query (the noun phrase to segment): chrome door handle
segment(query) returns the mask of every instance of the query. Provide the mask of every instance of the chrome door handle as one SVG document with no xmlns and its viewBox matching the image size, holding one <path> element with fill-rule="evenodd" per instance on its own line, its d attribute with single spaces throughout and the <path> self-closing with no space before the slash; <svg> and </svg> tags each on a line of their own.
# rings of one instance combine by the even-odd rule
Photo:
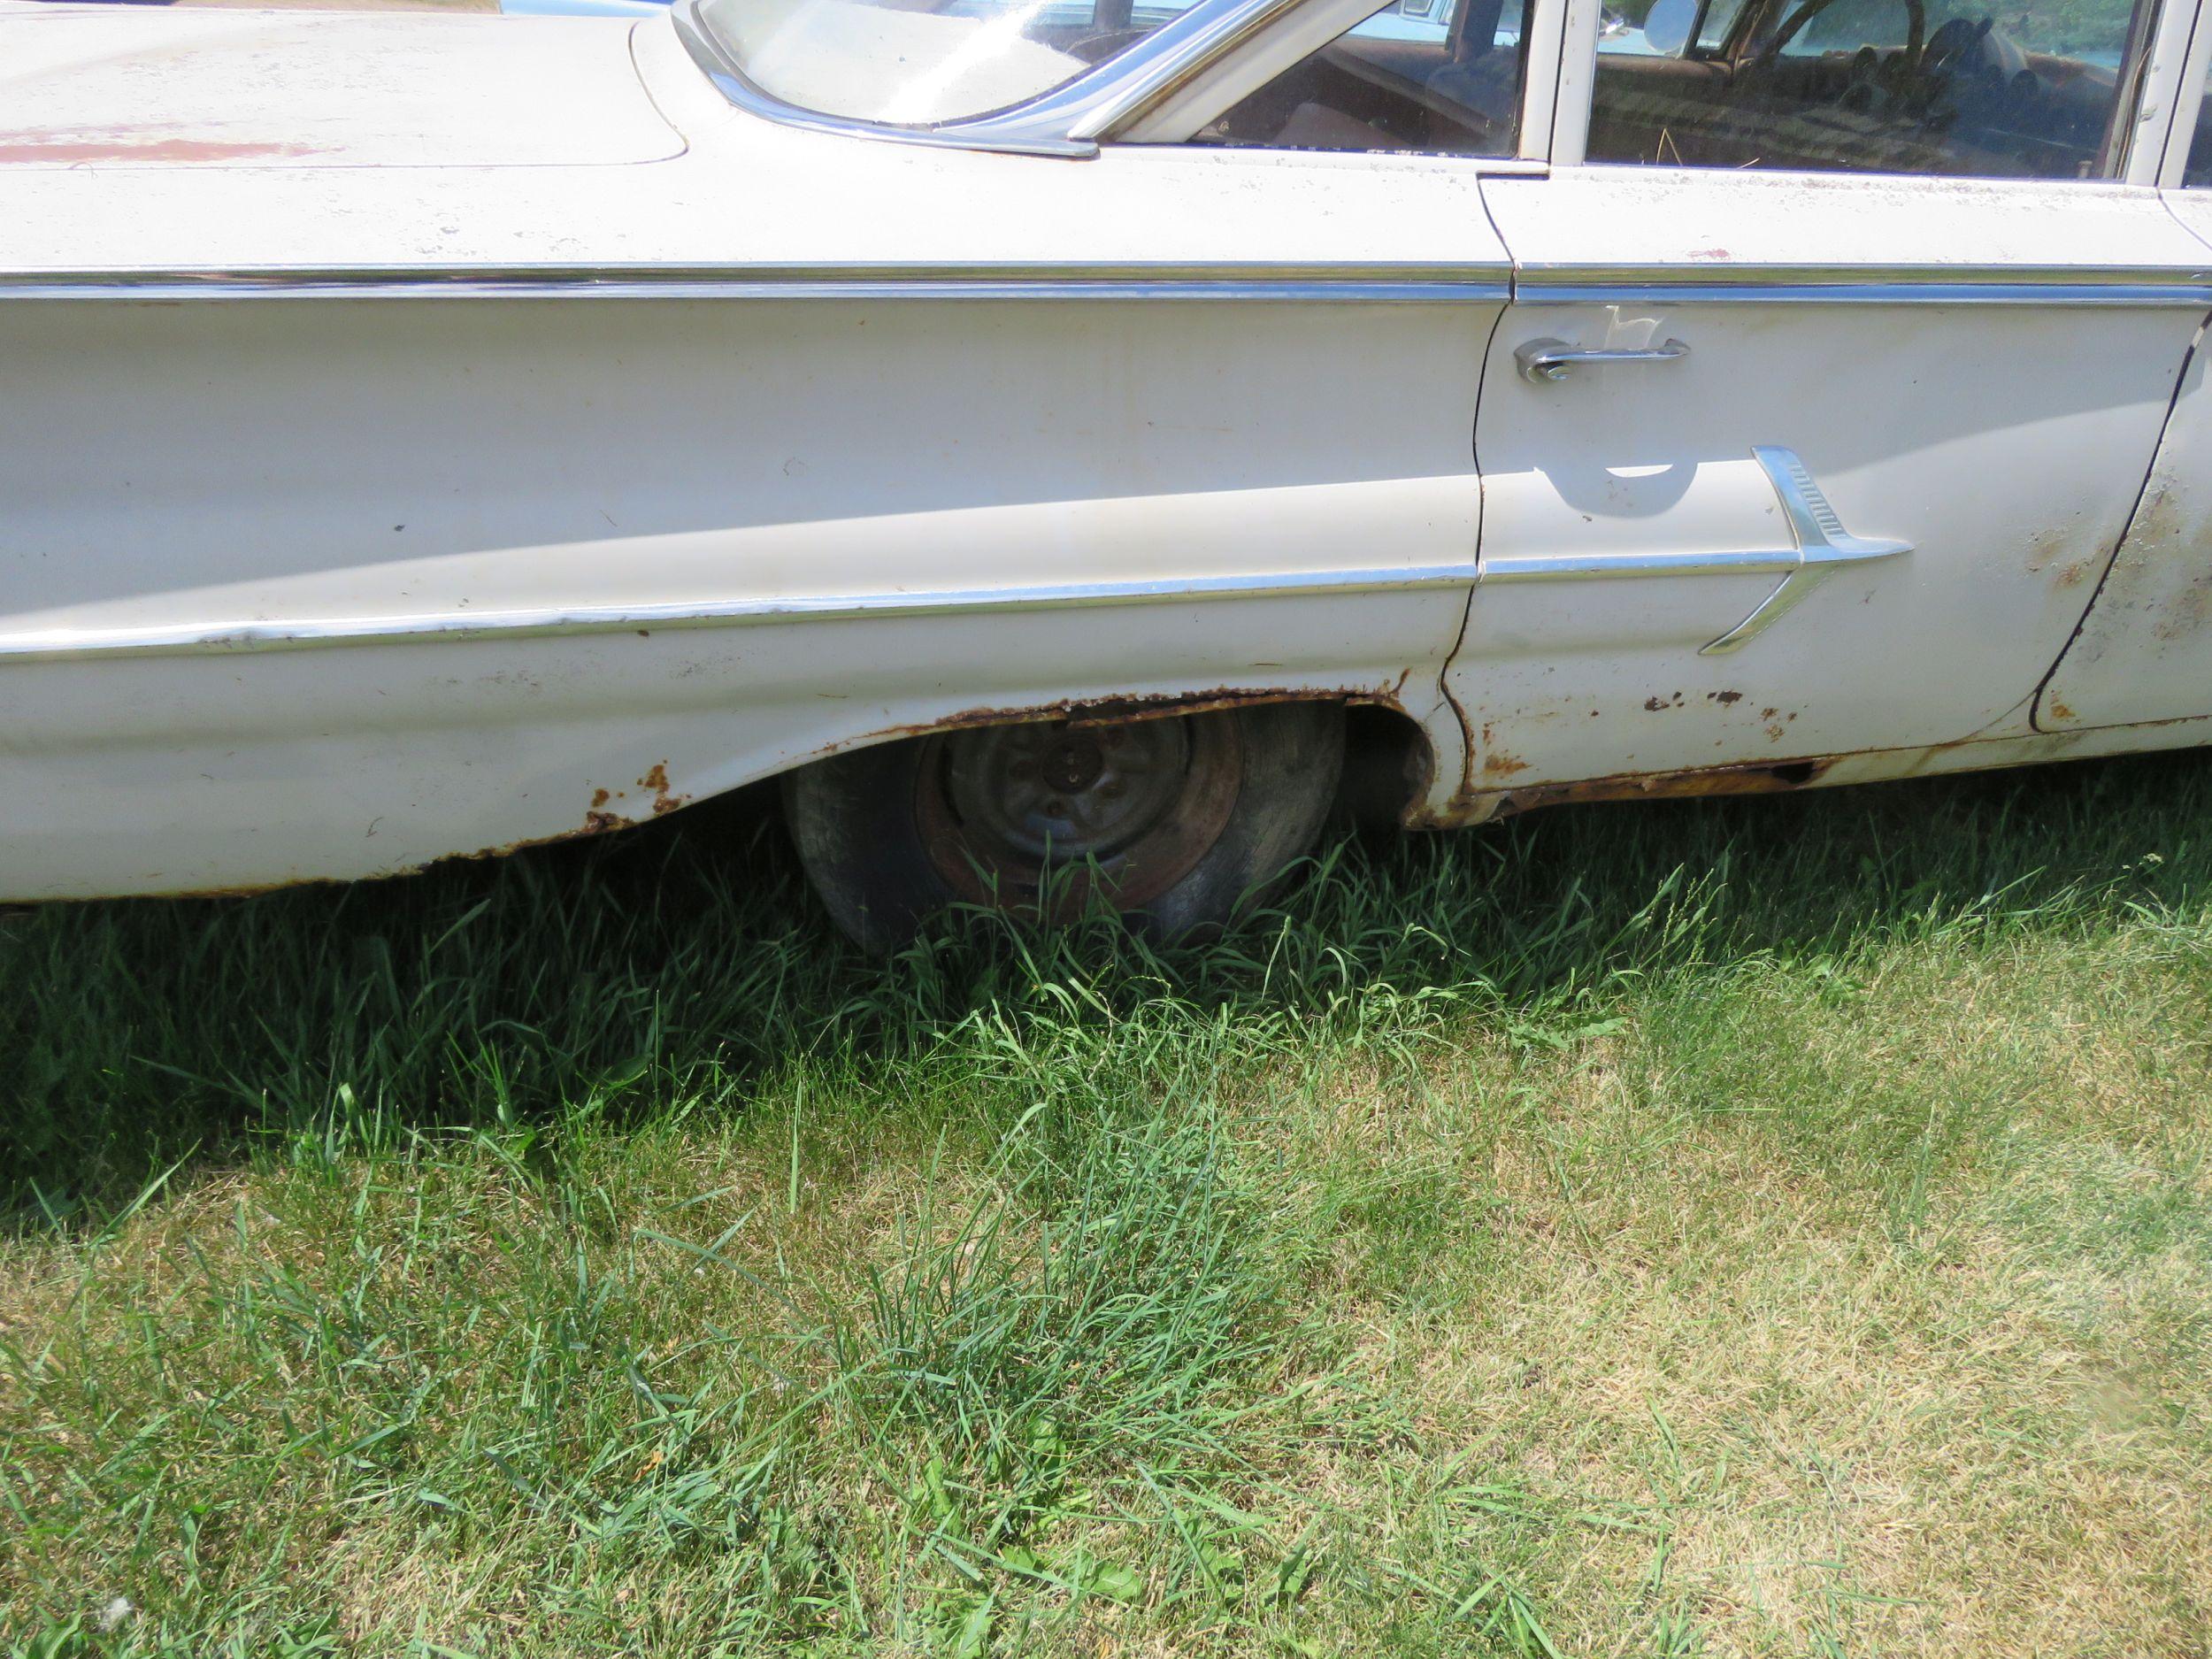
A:
<svg viewBox="0 0 2212 1659">
<path fill-rule="evenodd" d="M 1775 490 L 1796 546 L 1796 561 L 1767 598 L 1740 623 L 1701 649 L 1700 656 L 1733 654 L 1799 603 L 1816 587 L 1843 565 L 1893 557 L 1913 551 L 1913 543 L 1901 540 L 1866 537 L 1850 534 L 1801 460 L 1793 450 L 1777 446 L 1754 446 L 1752 453 Z"/>
<path fill-rule="evenodd" d="M 1563 380 L 1568 368 L 1576 364 L 1668 361 L 1687 356 L 1690 348 L 1678 339 L 1671 339 L 1657 347 L 1640 349 L 1585 349 L 1558 339 L 1547 337 L 1530 341 L 1517 348 L 1515 355 L 1521 376 L 1536 385 L 1553 384 Z"/>
</svg>

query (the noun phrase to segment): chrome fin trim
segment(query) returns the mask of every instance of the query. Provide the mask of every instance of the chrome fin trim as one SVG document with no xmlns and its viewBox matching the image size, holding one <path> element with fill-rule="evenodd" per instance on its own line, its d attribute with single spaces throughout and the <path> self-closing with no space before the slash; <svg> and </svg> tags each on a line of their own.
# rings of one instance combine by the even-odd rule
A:
<svg viewBox="0 0 2212 1659">
<path fill-rule="evenodd" d="M 1843 566 L 1893 558 L 1913 551 L 1913 543 L 1900 540 L 1855 536 L 1845 530 L 1839 518 L 1796 453 L 1778 446 L 1755 446 L 1752 453 L 1775 488 L 1796 544 L 1797 564 L 1767 598 L 1738 625 L 1701 649 L 1700 656 L 1734 654 L 1799 603 L 1816 587 Z"/>
<path fill-rule="evenodd" d="M 869 594 L 812 598 L 689 601 L 646 605 L 440 612 L 403 617 L 219 620 L 155 627 L 52 628 L 0 632 L 0 663 L 257 652 L 342 647 L 457 642 L 489 638 L 554 637 L 795 623 L 1033 611 L 1075 608 L 1394 592 L 1474 585 L 1478 569 L 1470 563 L 1391 568 L 1337 570 L 999 588 Z"/>
<path fill-rule="evenodd" d="M 1782 579 L 1749 616 L 1699 649 L 1705 656 L 1733 654 L 1785 615 L 1825 579 L 1845 565 L 1893 557 L 1914 550 L 1909 541 L 1851 535 L 1798 455 L 1779 446 L 1755 446 L 1751 453 L 1776 492 L 1793 541 L 1790 549 L 1597 555 L 1539 554 L 1486 557 L 1481 560 L 1479 585 L 1533 581 L 1614 580 L 1657 577 L 1771 574 Z"/>
</svg>

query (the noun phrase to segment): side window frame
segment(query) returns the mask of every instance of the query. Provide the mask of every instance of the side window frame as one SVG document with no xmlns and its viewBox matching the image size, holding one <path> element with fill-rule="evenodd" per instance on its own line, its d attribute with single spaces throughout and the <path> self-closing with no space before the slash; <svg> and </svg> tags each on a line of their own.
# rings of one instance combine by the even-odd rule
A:
<svg viewBox="0 0 2212 1659">
<path fill-rule="evenodd" d="M 2212 0 L 2194 5 L 2169 0 L 2168 12 L 2175 14 L 2170 24 L 2162 17 L 2142 80 L 2144 111 L 2154 112 L 2162 103 L 2171 114 L 2155 141 L 2139 127 L 2129 157 L 2129 179 L 2166 188 L 2181 188 L 2205 96 L 2208 67 L 2212 65 Z"/>
<path fill-rule="evenodd" d="M 1233 50 L 1209 63 L 1130 114 L 1117 117 L 1096 135 L 1101 142 L 1122 147 L 1181 148 L 1206 124 L 1379 10 L 1376 0 L 1307 0 L 1284 9 Z M 1512 155 L 1490 156 L 1387 151 L 1391 165 L 1518 174 L 1542 173 L 1552 133 L 1551 93 L 1559 59 L 1555 41 L 1563 0 L 1524 0 L 1525 45 L 1517 147 Z M 1349 155 L 1356 153 L 1224 146 L 1210 153 L 1251 156 Z"/>
<path fill-rule="evenodd" d="M 2131 70 L 2116 119 L 2123 134 L 2117 169 L 2108 178 L 2059 181 L 2069 190 L 2117 185 L 2145 187 L 2178 185 L 2204 93 L 2208 65 L 2212 65 L 2212 21 L 2205 19 L 2212 0 L 2155 0 L 2142 50 L 2123 71 Z M 1536 13 L 1557 15 L 1560 59 L 1546 131 L 1548 142 L 1540 158 L 1557 167 L 1592 165 L 1586 155 L 1604 0 L 1532 0 Z M 1542 34 L 1532 35 L 1530 87 L 1544 80 L 1539 51 L 1548 43 Z M 1956 175 L 1893 174 L 1932 184 L 1983 182 Z M 1524 144 L 1532 137 L 1532 107 L 1525 109 Z"/>
</svg>

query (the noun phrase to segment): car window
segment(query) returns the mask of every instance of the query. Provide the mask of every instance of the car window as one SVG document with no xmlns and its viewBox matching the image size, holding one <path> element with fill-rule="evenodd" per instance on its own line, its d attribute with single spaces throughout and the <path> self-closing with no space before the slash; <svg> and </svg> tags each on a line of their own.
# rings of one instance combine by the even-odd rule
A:
<svg viewBox="0 0 2212 1659">
<path fill-rule="evenodd" d="M 1699 52 L 1707 55 L 1717 53 L 1724 48 L 1738 19 L 1743 15 L 1746 0 L 1709 0 L 1695 33 L 1695 42 Z"/>
<path fill-rule="evenodd" d="M 1073 80 L 1187 11 L 1193 0 L 702 0 L 697 18 L 754 84 L 786 104 L 836 116 L 895 126 L 925 127 L 970 119 L 1018 104 Z"/>
<path fill-rule="evenodd" d="M 1651 0 L 1642 15 L 1601 39 L 1586 153 L 1590 161 L 2000 177 L 2094 178 L 2113 171 L 2126 65 L 2151 6 L 2125 0 L 1750 0 L 1749 27 L 1735 27 L 1745 0 Z M 1712 14 L 1725 6 L 1730 15 L 1717 27 Z"/>
<path fill-rule="evenodd" d="M 1525 54 L 1522 0 L 1394 0 L 1248 96 L 1195 135 L 1194 143 L 1260 148 L 1502 156 L 1515 150 Z"/>
<path fill-rule="evenodd" d="M 2212 96 L 2208 96 L 2201 104 L 2185 165 L 2183 185 L 2191 188 L 2212 188 Z"/>
</svg>

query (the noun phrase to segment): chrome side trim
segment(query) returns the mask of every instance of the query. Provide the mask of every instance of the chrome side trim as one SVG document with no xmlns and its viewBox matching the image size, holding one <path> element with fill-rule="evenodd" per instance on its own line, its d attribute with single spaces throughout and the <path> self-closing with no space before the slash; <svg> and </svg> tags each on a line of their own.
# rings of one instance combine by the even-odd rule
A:
<svg viewBox="0 0 2212 1659">
<path fill-rule="evenodd" d="M 843 270 L 786 267 L 713 267 L 674 265 L 625 267 L 276 268 L 219 271 L 0 272 L 0 300 L 161 301 L 257 299 L 511 299 L 1192 301 L 1410 303 L 1504 302 L 1511 294 L 1507 273 L 1418 267 L 1071 267 L 1060 272 L 1035 268 L 855 267 Z"/>
<path fill-rule="evenodd" d="M 550 637 L 791 623 L 1032 611 L 1088 607 L 1402 591 L 1474 585 L 1478 568 L 1469 564 L 981 589 L 883 593 L 788 600 L 745 599 L 688 601 L 630 606 L 426 613 L 419 616 L 311 618 L 281 622 L 250 618 L 145 627 L 30 629 L 0 634 L 0 661 L 27 662 L 465 641 L 486 638 Z"/>
<path fill-rule="evenodd" d="M 1794 543 L 1790 549 L 1607 555 L 1534 554 L 1483 557 L 1479 584 L 1682 576 L 1773 574 L 1783 578 L 1744 620 L 1701 648 L 1699 655 L 1732 655 L 1795 606 L 1818 584 L 1846 565 L 1893 557 L 1914 550 L 1908 541 L 1854 536 L 1847 530 L 1795 452 L 1778 446 L 1755 446 L 1751 452 L 1777 494 Z"/>
<path fill-rule="evenodd" d="M 2173 273 L 2163 279 L 2055 282 L 1905 279 L 1809 282 L 1755 279 L 1673 282 L 1607 274 L 1602 280 L 1565 280 L 1541 270 L 1514 276 L 1504 267 L 1359 266 L 810 266 L 643 265 L 618 266 L 273 267 L 212 270 L 0 271 L 0 299 L 174 301 L 257 298 L 497 298 L 918 300 L 1173 300 L 1595 304 L 1788 303 L 2079 305 L 2212 308 L 2212 274 Z"/>
<path fill-rule="evenodd" d="M 1745 574 L 1779 574 L 1795 570 L 1799 561 L 1794 549 L 1702 552 L 1661 552 L 1615 555 L 1538 554 L 1488 557 L 1481 561 L 1480 585 L 1530 581 L 1591 580 L 1652 577 Z"/>
<path fill-rule="evenodd" d="M 1525 303 L 1669 305 L 1724 303 L 1801 303 L 2206 307 L 2212 304 L 2212 271 L 2143 268 L 2018 268 L 1993 280 L 1990 267 L 1879 267 L 1735 266 L 1696 268 L 1675 265 L 1636 267 L 1524 265 L 1516 274 L 1516 298 Z"/>
</svg>

